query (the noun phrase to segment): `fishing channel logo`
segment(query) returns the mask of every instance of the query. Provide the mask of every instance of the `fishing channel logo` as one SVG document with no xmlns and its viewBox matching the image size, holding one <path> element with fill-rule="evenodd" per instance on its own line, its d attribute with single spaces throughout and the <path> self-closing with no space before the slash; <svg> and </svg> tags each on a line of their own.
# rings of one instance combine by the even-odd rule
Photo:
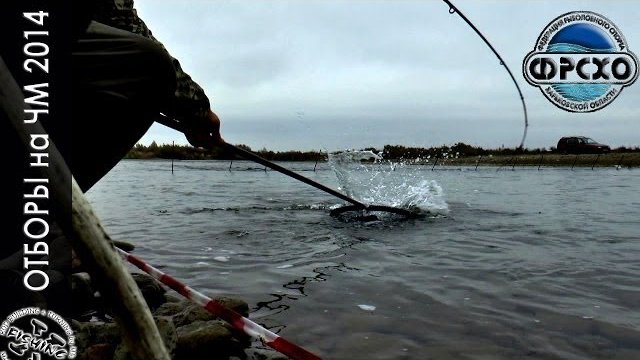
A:
<svg viewBox="0 0 640 360">
<path fill-rule="evenodd" d="M 0 324 L 0 360 L 37 360 L 54 359 L 58 360 L 67 359 L 75 359 L 77 351 L 73 331 L 69 325 L 61 316 L 50 310 L 46 310 L 35 307 L 28 307 L 13 312 Z"/>
<path fill-rule="evenodd" d="M 523 64 L 523 73 L 526 80 L 533 86 L 539 87 L 545 97 L 555 105 L 566 111 L 583 113 L 597 111 L 611 104 L 620 94 L 624 88 L 634 83 L 638 76 L 638 60 L 635 54 L 628 49 L 627 43 L 620 29 L 611 21 L 605 17 L 596 13 L 587 11 L 576 11 L 560 15 L 548 24 L 537 39 L 534 49 L 525 58 Z"/>
</svg>

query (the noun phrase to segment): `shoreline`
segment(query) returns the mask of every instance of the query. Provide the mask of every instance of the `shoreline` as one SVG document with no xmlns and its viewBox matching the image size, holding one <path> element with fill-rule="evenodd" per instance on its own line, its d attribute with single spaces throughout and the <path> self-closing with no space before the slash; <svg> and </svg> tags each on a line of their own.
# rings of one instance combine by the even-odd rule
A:
<svg viewBox="0 0 640 360">
<path fill-rule="evenodd" d="M 619 167 L 623 168 L 640 166 L 640 153 L 635 153 L 587 154 L 566 154 L 568 155 L 553 153 L 517 155 L 493 155 L 439 159 L 437 166 L 457 165 L 466 166 L 488 166 L 509 167 L 513 166 L 538 167 Z M 427 162 L 416 162 L 416 164 L 425 165 L 433 165 L 434 161 Z"/>
<path fill-rule="evenodd" d="M 384 161 L 395 163 L 403 162 L 408 165 L 436 166 L 484 166 L 507 167 L 517 166 L 524 167 L 614 167 L 628 168 L 640 167 L 640 152 L 615 152 L 606 154 L 568 154 L 548 153 L 536 154 L 468 156 L 439 158 L 426 160 L 402 159 L 385 159 Z M 151 158 L 127 158 L 123 160 L 161 161 L 200 161 L 204 160 L 215 161 L 251 161 L 242 159 L 177 159 L 155 157 Z M 319 162 L 326 163 L 327 159 L 319 160 L 282 159 L 277 162 L 304 162 L 315 163 Z"/>
</svg>

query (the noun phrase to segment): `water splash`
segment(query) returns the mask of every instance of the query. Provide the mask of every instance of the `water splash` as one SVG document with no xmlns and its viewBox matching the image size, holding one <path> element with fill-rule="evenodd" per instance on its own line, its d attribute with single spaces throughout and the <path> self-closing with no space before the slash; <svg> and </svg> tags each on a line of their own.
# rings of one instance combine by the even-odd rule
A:
<svg viewBox="0 0 640 360">
<path fill-rule="evenodd" d="M 329 164 L 335 173 L 339 183 L 339 188 L 349 196 L 368 204 L 384 205 L 409 209 L 418 209 L 424 212 L 439 214 L 446 214 L 448 209 L 443 190 L 435 180 L 427 179 L 423 167 L 416 165 L 410 165 L 404 162 L 396 163 L 384 160 L 380 155 L 370 151 L 356 151 L 350 150 L 329 154 Z"/>
</svg>

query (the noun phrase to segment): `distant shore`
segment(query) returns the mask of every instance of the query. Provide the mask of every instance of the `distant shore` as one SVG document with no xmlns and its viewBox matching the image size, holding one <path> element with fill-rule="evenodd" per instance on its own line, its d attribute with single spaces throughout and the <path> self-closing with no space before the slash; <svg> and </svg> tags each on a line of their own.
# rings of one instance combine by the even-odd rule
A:
<svg viewBox="0 0 640 360">
<path fill-rule="evenodd" d="M 367 148 L 361 151 L 370 151 L 381 156 L 387 161 L 436 166 L 448 165 L 457 166 L 512 166 L 597 167 L 640 167 L 640 147 L 629 148 L 623 147 L 617 148 L 606 154 L 562 154 L 552 149 L 517 149 L 511 148 L 485 149 L 461 143 L 451 146 L 444 146 L 427 148 L 409 147 L 398 145 L 385 145 L 383 149 Z M 241 159 L 234 154 L 217 149 L 211 150 L 198 149 L 190 146 L 180 145 L 157 145 L 155 142 L 148 146 L 139 144 L 132 148 L 125 158 L 130 159 L 163 159 L 186 160 L 234 160 Z M 275 161 L 304 161 L 323 162 L 328 160 L 328 153 L 317 151 L 274 151 L 263 149 L 256 151 L 245 145 L 237 145 L 246 150 L 251 151 L 268 160 Z"/>
<path fill-rule="evenodd" d="M 636 152 L 627 152 L 623 153 L 617 152 L 615 153 L 603 154 L 599 155 L 595 154 L 566 154 L 550 153 L 518 155 L 494 155 L 438 159 L 436 166 L 444 165 L 457 166 L 498 166 L 511 167 L 515 166 L 568 167 L 614 167 L 618 166 L 623 167 L 640 167 L 640 153 Z M 425 165 L 434 164 L 435 160 L 430 160 L 428 163 L 420 162 Z"/>
</svg>

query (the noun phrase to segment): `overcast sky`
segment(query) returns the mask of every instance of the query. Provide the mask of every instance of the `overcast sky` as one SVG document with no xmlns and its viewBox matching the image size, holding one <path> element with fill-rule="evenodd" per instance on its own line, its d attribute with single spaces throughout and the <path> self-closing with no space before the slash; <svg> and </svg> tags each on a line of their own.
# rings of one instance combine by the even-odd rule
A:
<svg viewBox="0 0 640 360">
<path fill-rule="evenodd" d="M 222 121 L 222 135 L 230 143 L 249 145 L 254 149 L 334 150 L 398 144 L 424 147 L 462 142 L 485 147 L 518 146 L 522 135 L 524 122 L 522 108 L 515 86 L 493 53 L 458 15 L 449 15 L 447 4 L 436 0 L 189 0 L 136 0 L 139 15 L 182 66 L 205 90 Z M 554 147 L 559 137 L 572 134 L 589 136 L 614 146 L 640 145 L 640 83 L 627 87 L 611 105 L 595 113 L 573 114 L 557 108 L 524 80 L 521 69 L 523 59 L 533 46 L 542 29 L 554 18 L 568 11 L 585 10 L 597 12 L 612 20 L 625 35 L 630 50 L 640 55 L 640 2 L 632 1 L 487 1 L 453 0 L 454 4 L 474 22 L 504 58 L 522 88 L 529 112 L 529 130 L 525 147 Z M 140 142 L 187 143 L 183 135 L 155 124 Z"/>
</svg>

